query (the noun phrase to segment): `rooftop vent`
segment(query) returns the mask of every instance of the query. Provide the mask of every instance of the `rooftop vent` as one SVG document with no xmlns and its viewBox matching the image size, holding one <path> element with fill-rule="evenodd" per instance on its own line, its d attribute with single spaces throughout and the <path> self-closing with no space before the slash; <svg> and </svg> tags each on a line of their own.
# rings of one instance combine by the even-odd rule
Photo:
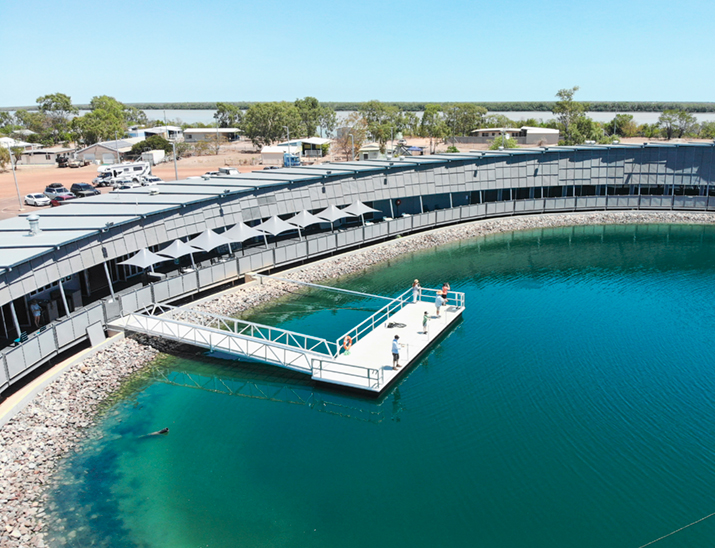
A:
<svg viewBox="0 0 715 548">
<path fill-rule="evenodd" d="M 159 189 L 155 188 L 151 188 L 149 191 L 149 194 L 152 195 L 157 195 L 160 193 Z"/>
<path fill-rule="evenodd" d="M 39 225 L 40 220 L 39 216 L 35 214 L 31 214 L 31 215 L 27 217 L 28 222 L 30 226 L 30 235 L 35 236 L 41 232 Z"/>
</svg>

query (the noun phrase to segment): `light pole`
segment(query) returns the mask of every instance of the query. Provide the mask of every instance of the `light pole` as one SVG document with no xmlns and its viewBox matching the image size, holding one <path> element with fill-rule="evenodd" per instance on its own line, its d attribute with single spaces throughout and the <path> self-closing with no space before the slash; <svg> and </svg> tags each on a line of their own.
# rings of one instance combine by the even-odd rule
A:
<svg viewBox="0 0 715 548">
<path fill-rule="evenodd" d="M 391 127 L 391 146 L 390 157 L 393 158 L 394 158 L 394 144 L 393 142 L 394 138 L 393 133 L 394 135 L 394 127 Z"/>
<path fill-rule="evenodd" d="M 15 165 L 13 157 L 13 153 L 12 148 L 9 147 L 8 150 L 10 157 L 10 161 L 12 169 L 13 174 L 14 182 L 16 189 L 19 205 L 19 211 L 24 211 L 23 202 L 22 202 L 18 184 L 16 176 Z"/>
<path fill-rule="evenodd" d="M 289 127 L 287 126 L 283 126 L 286 130 L 287 131 L 288 149 L 289 157 L 291 154 L 291 149 L 290 136 Z"/>
<path fill-rule="evenodd" d="M 349 136 L 351 140 L 351 161 L 354 161 L 354 138 L 353 134 L 349 134 Z"/>
<path fill-rule="evenodd" d="M 175 180 L 178 180 L 178 176 L 177 161 L 176 152 L 175 141 L 172 141 L 173 154 L 174 160 L 175 176 Z"/>
</svg>

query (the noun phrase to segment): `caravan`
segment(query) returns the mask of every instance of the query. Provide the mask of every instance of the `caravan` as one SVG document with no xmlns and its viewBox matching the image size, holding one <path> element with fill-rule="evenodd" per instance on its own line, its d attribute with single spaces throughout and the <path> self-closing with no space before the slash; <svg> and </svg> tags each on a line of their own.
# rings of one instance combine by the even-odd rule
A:
<svg viewBox="0 0 715 548">
<path fill-rule="evenodd" d="M 114 181 L 118 179 L 128 179 L 134 182 L 141 182 L 144 176 L 151 175 L 151 165 L 147 162 L 137 162 L 133 163 L 125 163 L 98 167 L 99 176 L 92 181 L 95 186 L 112 186 Z"/>
</svg>

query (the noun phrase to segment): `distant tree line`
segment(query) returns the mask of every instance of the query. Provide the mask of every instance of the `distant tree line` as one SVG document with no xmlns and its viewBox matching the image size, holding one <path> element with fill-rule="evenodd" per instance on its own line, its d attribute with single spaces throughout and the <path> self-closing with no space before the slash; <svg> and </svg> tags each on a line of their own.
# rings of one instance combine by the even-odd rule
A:
<svg viewBox="0 0 715 548">
<path fill-rule="evenodd" d="M 557 91 L 555 102 L 477 103 L 473 102 L 415 103 L 370 101 L 350 103 L 322 103 L 314 97 L 306 97 L 290 102 L 246 102 L 125 104 L 110 96 L 97 96 L 87 105 L 73 105 L 70 97 L 59 92 L 38 97 L 35 109 L 19 109 L 14 114 L 0 111 L 0 134 L 49 145 L 68 143 L 83 146 L 126 136 L 129 127 L 153 127 L 171 123 L 184 127 L 211 127 L 236 128 L 258 147 L 293 138 L 320 136 L 337 139 L 337 148 L 349 157 L 367 141 L 374 141 L 384 152 L 388 142 L 409 136 L 428 138 L 432 152 L 440 142 L 447 142 L 454 137 L 471 135 L 476 128 L 538 126 L 560 129 L 561 144 L 571 145 L 588 142 L 609 143 L 621 137 L 672 138 L 715 138 L 715 122 L 698 123 L 692 109 L 715 111 L 715 103 L 585 103 L 574 100 L 578 86 Z M 150 108 L 184 109 L 196 107 L 215 109 L 214 124 L 181 124 L 176 121 L 149 119 L 144 111 Z M 656 107 L 662 114 L 656 123 L 638 125 L 631 114 L 617 114 L 609 123 L 599 123 L 587 116 L 587 112 L 596 110 L 645 111 Z M 510 108 L 519 111 L 552 112 L 553 118 L 545 120 L 532 118 L 515 121 L 503 114 L 495 114 L 493 110 L 506 111 Z M 222 142 L 218 134 L 215 143 L 196 146 L 195 153 L 218 153 Z M 344 109 L 353 111 L 338 127 L 337 110 Z M 151 143 L 169 152 L 169 142 Z M 176 149 L 179 154 L 187 152 L 189 145 L 183 144 Z M 79 115 L 80 106 L 89 112 Z M 149 143 L 136 148 L 138 153 Z M 503 146 L 513 146 L 508 139 Z"/>
<path fill-rule="evenodd" d="M 658 101 L 653 102 L 635 101 L 595 101 L 589 103 L 589 110 L 593 112 L 662 112 L 666 110 L 679 110 L 695 113 L 715 112 L 715 102 L 680 102 Z M 126 106 L 141 110 L 216 110 L 220 104 L 235 106 L 241 111 L 245 111 L 258 102 L 238 101 L 240 102 L 188 102 L 156 103 L 126 103 Z M 458 104 L 468 104 L 485 108 L 489 111 L 515 112 L 551 112 L 556 103 L 555 101 L 514 101 L 510 102 L 442 102 L 443 107 Z M 359 111 L 363 109 L 367 102 L 322 102 L 321 105 L 338 112 L 345 111 Z M 430 102 L 384 102 L 385 105 L 396 107 L 402 111 L 415 112 L 423 112 Z M 36 110 L 38 107 L 3 107 L 0 111 L 27 110 Z M 91 110 L 91 103 L 72 105 L 79 110 Z"/>
</svg>

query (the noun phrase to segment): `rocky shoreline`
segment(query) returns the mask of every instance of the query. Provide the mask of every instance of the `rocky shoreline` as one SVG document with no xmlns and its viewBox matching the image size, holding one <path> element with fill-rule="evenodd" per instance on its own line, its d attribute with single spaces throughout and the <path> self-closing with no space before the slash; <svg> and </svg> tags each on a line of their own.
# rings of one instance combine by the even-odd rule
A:
<svg viewBox="0 0 715 548">
<path fill-rule="evenodd" d="M 57 378 L 2 428 L 2 442 L 0 446 L 0 504 L 3 510 L 0 520 L 0 547 L 45 547 L 47 486 L 59 461 L 75 448 L 94 419 L 101 403 L 119 390 L 125 381 L 155 359 L 167 344 L 147 337 L 134 336 L 124 339 L 84 360 Z M 715 214 L 664 212 L 605 212 L 515 217 L 482 221 L 440 229 L 394 240 L 375 246 L 303 266 L 291 272 L 291 278 L 308 282 L 315 282 L 358 272 L 368 267 L 401 255 L 464 239 L 513 231 L 555 227 L 606 224 L 643 224 L 648 223 L 715 224 Z M 294 286 L 281 282 L 245 285 L 195 304 L 196 308 L 223 315 L 232 315 L 283 296 Z"/>
</svg>

